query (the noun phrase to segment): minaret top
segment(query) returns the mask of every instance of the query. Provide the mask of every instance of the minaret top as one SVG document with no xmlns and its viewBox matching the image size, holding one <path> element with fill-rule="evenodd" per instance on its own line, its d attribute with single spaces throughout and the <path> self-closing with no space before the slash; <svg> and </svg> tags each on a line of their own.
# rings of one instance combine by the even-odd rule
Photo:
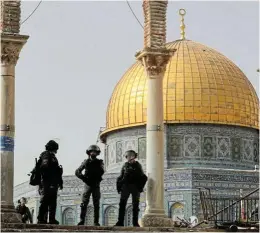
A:
<svg viewBox="0 0 260 233">
<path fill-rule="evenodd" d="M 3 1 L 1 0 L 0 3 L 1 18 L 0 19 L 0 31 L 1 33 L 10 34 L 19 34 L 20 30 L 20 17 L 21 13 L 20 4 L 21 6 L 20 0 Z"/>
<path fill-rule="evenodd" d="M 144 48 L 160 49 L 165 47 L 166 39 L 166 14 L 168 1 L 166 0 L 155 1 L 153 0 L 143 0 L 144 22 Z"/>
<path fill-rule="evenodd" d="M 181 23 L 180 27 L 181 31 L 181 40 L 185 40 L 186 39 L 185 36 L 185 30 L 184 17 L 186 14 L 186 10 L 185 9 L 181 9 L 179 10 L 179 14 L 181 17 Z"/>
</svg>

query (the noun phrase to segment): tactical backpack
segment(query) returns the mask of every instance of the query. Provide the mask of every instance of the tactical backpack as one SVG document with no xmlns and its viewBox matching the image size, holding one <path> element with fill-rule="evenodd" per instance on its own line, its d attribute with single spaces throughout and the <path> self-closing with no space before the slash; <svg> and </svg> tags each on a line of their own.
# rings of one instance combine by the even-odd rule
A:
<svg viewBox="0 0 260 233">
<path fill-rule="evenodd" d="M 36 162 L 34 169 L 29 173 L 32 173 L 27 175 L 30 175 L 30 179 L 29 184 L 33 186 L 36 186 L 40 184 L 41 180 L 41 175 L 39 166 L 37 160 L 37 158 L 35 158 L 35 164 Z"/>
</svg>

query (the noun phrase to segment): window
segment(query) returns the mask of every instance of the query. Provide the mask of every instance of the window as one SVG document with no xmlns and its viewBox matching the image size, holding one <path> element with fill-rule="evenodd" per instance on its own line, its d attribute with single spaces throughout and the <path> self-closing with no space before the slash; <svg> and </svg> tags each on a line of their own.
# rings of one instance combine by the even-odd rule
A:
<svg viewBox="0 0 260 233">
<path fill-rule="evenodd" d="M 118 219 L 118 209 L 116 207 L 112 206 L 109 207 L 108 206 L 105 212 L 105 225 L 108 226 L 114 226 L 116 223 Z"/>
<path fill-rule="evenodd" d="M 171 218 L 174 220 L 172 221 L 180 222 L 182 218 L 183 220 L 184 216 L 184 205 L 180 203 L 176 203 L 172 205 L 171 210 Z"/>
<path fill-rule="evenodd" d="M 67 208 L 63 213 L 63 225 L 75 225 L 75 211 L 71 208 Z"/>
</svg>

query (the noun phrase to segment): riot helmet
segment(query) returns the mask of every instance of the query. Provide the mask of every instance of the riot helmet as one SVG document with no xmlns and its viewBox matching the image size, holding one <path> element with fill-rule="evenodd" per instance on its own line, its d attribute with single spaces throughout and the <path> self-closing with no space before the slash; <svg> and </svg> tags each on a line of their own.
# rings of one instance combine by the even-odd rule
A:
<svg viewBox="0 0 260 233">
<path fill-rule="evenodd" d="M 90 157 L 92 153 L 90 152 L 95 152 L 96 156 L 100 155 L 101 152 L 99 147 L 96 145 L 90 145 L 86 151 L 86 152 Z"/>
<path fill-rule="evenodd" d="M 57 151 L 59 148 L 58 142 L 57 144 L 54 140 L 50 140 L 45 146 L 46 150 L 49 151 L 53 152 L 57 152 Z"/>
<path fill-rule="evenodd" d="M 20 200 L 20 204 L 23 205 L 25 205 L 27 203 L 27 199 L 24 197 L 23 196 Z"/>
<path fill-rule="evenodd" d="M 127 152 L 126 150 L 124 157 L 125 155 L 125 157 L 128 161 L 129 162 L 137 158 L 138 154 L 133 150 L 128 150 Z"/>
</svg>

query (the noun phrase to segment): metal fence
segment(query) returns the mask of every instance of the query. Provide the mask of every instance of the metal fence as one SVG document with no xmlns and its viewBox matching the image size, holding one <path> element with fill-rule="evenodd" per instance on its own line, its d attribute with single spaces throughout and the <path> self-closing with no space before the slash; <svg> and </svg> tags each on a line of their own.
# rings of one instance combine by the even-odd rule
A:
<svg viewBox="0 0 260 233">
<path fill-rule="evenodd" d="M 223 198 L 214 197 L 211 193 L 210 189 L 199 188 L 200 197 L 202 210 L 204 217 L 204 221 L 214 221 L 215 225 L 232 224 L 248 226 L 257 224 L 259 221 L 259 188 L 255 190 L 240 198 L 233 197 Z"/>
</svg>

